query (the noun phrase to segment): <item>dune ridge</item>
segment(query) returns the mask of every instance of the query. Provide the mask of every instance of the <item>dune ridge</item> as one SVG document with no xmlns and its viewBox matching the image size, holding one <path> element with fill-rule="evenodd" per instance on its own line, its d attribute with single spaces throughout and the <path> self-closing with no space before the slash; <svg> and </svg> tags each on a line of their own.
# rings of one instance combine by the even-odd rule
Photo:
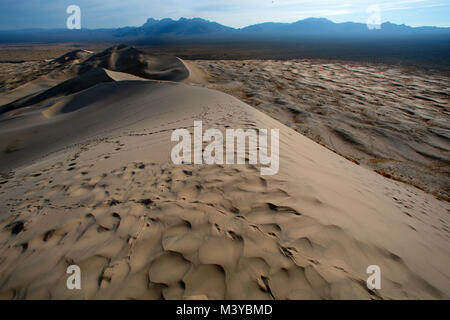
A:
<svg viewBox="0 0 450 320">
<path fill-rule="evenodd" d="M 450 295 L 449 205 L 415 188 L 390 180 L 345 159 L 235 98 L 216 91 L 173 82 L 126 80 L 101 83 L 71 95 L 57 107 L 41 105 L 1 119 L 0 134 L 2 141 L 16 144 L 0 157 L 2 172 L 0 183 L 0 297 L 4 299 L 290 299 L 448 299 Z M 280 173 L 273 177 L 262 177 L 256 165 L 173 165 L 170 160 L 172 130 L 183 128 L 192 130 L 194 120 L 202 120 L 204 128 L 275 128 L 280 129 Z M 66 268 L 73 263 L 79 265 L 82 272 L 82 291 L 71 291 L 66 288 Z M 366 268 L 374 263 L 382 269 L 382 290 L 368 290 Z"/>
<path fill-rule="evenodd" d="M 27 83 L 9 92 L 0 101 L 7 102 L 0 106 L 0 115 L 18 109 L 39 104 L 45 101 L 48 105 L 49 100 L 53 101 L 57 98 L 68 96 L 105 82 L 129 80 L 142 80 L 147 79 L 151 80 L 181 82 L 190 78 L 190 72 L 185 63 L 177 57 L 165 55 L 153 55 L 142 52 L 132 46 L 118 45 L 109 48 L 99 53 L 95 53 L 84 50 L 75 50 L 51 61 L 55 68 L 48 74 L 33 80 L 33 84 Z M 59 76 L 59 81 L 54 80 L 55 74 Z M 52 85 L 48 86 L 49 79 L 53 79 Z"/>
</svg>

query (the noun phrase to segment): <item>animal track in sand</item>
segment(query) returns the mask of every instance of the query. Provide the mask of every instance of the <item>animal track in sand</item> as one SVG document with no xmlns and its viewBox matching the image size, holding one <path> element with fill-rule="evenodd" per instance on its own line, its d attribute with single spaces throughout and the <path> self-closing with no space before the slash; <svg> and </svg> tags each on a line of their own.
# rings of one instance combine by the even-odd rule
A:
<svg viewBox="0 0 450 320">
<path fill-rule="evenodd" d="M 113 180 L 124 179 L 125 172 L 140 171 L 133 179 L 142 185 L 132 184 L 126 189 L 119 189 L 120 201 L 113 198 L 96 202 L 85 208 L 78 206 L 85 216 L 76 215 L 72 217 L 65 215 L 60 224 L 33 238 L 33 220 L 26 222 L 15 220 L 8 223 L 7 228 L 17 236 L 6 240 L 8 245 L 3 247 L 0 256 L 4 261 L 0 266 L 4 272 L 14 274 L 13 269 L 22 266 L 36 255 L 24 256 L 22 265 L 16 267 L 11 257 L 28 254 L 31 246 L 43 259 L 51 254 L 55 257 L 48 262 L 48 269 L 58 273 L 60 259 L 81 264 L 88 281 L 95 281 L 87 286 L 88 297 L 120 297 L 130 280 L 148 274 L 148 282 L 143 282 L 136 298 L 158 293 L 164 297 L 185 298 L 201 294 L 211 298 L 293 298 L 306 297 L 327 298 L 345 282 L 349 290 L 364 291 L 359 275 L 353 274 L 349 279 L 347 266 L 336 270 L 337 282 L 323 277 L 320 270 L 325 262 L 322 258 L 336 253 L 330 250 L 334 232 L 356 246 L 357 241 L 345 235 L 343 230 L 324 226 L 283 203 L 287 193 L 275 179 L 260 178 L 256 168 L 248 166 L 240 167 L 207 166 L 191 167 L 160 167 L 142 162 L 136 162 L 86 180 L 75 179 L 66 188 L 58 190 L 82 203 L 91 198 L 90 193 L 76 193 L 86 182 L 96 188 L 100 182 L 105 181 L 105 191 L 110 191 L 108 185 L 121 185 Z M 49 185 L 37 190 L 36 195 L 45 194 L 56 207 L 63 207 Z M 239 197 L 246 197 L 251 206 L 242 205 L 243 201 L 231 192 L 224 192 L 237 185 L 245 192 Z M 16 282 L 0 277 L 3 291 L 13 289 Z M 57 281 L 48 279 L 49 292 L 57 293 Z M 320 228 L 328 231 L 309 233 L 310 228 Z M 31 291 L 30 296 L 38 296 L 38 292 Z M 212 194 L 216 197 L 201 197 Z M 66 198 L 64 204 L 72 202 Z M 374 294 L 366 291 L 368 297 Z M 207 280 L 197 281 L 199 277 Z M 20 245 L 20 251 L 14 251 Z"/>
</svg>

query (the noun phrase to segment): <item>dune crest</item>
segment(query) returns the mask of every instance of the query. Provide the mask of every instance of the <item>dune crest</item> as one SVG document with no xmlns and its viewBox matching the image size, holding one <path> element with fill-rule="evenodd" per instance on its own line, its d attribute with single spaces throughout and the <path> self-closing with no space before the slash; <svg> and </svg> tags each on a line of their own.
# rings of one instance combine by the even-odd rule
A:
<svg viewBox="0 0 450 320">
<path fill-rule="evenodd" d="M 67 299 L 77 298 L 136 299 L 341 299 L 351 298 L 372 299 L 450 298 L 449 205 L 419 190 L 387 179 L 341 157 L 231 96 L 215 91 L 172 82 L 138 81 L 108 81 L 73 94 L 52 111 L 62 116 L 45 118 L 39 108 L 25 110 L 19 115 L 3 119 L 0 128 L 2 154 L 0 166 L 4 172 L 0 181 L 0 298 L 36 298 Z M 203 120 L 204 129 L 255 128 L 280 129 L 280 173 L 272 177 L 262 177 L 256 165 L 173 165 L 170 160 L 172 130 L 183 128 L 191 130 L 195 120 Z M 69 291 L 66 287 L 66 267 L 77 264 L 82 271 L 82 290 Z M 369 290 L 366 285 L 368 265 L 379 265 L 382 272 L 382 290 Z M 112 78 L 123 76 L 103 71 Z M 15 142 L 14 148 L 2 141 Z"/>
<path fill-rule="evenodd" d="M 123 45 L 119 45 L 110 48 L 100 53 L 95 54 L 82 62 L 79 69 L 80 74 L 84 73 L 94 68 L 100 67 L 113 71 L 129 73 L 143 78 L 155 80 L 182 81 L 189 77 L 189 73 L 180 59 L 176 57 L 167 55 L 160 55 L 156 56 L 145 53 L 133 47 Z"/>
<path fill-rule="evenodd" d="M 184 62 L 177 57 L 165 55 L 151 55 L 140 51 L 136 48 L 124 45 L 117 45 L 98 53 L 94 53 L 84 50 L 74 50 L 52 61 L 60 66 L 51 75 L 56 72 L 62 74 L 67 73 L 67 77 L 61 77 L 61 81 L 52 81 L 53 86 L 48 88 L 49 75 L 45 75 L 33 81 L 33 86 L 25 85 L 10 92 L 8 96 L 0 100 L 8 103 L 0 106 L 0 115 L 11 111 L 30 106 L 40 104 L 44 101 L 70 95 L 76 93 L 105 82 L 131 80 L 150 80 L 179 82 L 186 81 L 190 78 L 190 71 Z M 198 71 L 193 75 L 199 75 L 202 71 Z"/>
</svg>

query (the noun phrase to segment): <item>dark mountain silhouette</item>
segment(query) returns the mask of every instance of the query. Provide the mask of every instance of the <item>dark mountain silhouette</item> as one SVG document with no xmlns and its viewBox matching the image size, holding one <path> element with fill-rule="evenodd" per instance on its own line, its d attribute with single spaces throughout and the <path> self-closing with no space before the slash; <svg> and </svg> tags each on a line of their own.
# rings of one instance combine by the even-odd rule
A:
<svg viewBox="0 0 450 320">
<path fill-rule="evenodd" d="M 306 35 L 311 34 L 341 34 L 350 36 L 363 34 L 368 35 L 380 34 L 384 35 L 439 34 L 445 34 L 450 35 L 450 28 L 426 27 L 417 27 L 415 28 L 404 25 L 398 25 L 388 22 L 381 24 L 380 28 L 371 30 L 363 23 L 346 22 L 344 23 L 336 23 L 324 18 L 307 18 L 309 19 L 302 20 L 292 23 L 267 23 L 257 24 L 240 29 L 245 32 L 260 33 L 268 34 L 272 33 L 291 34 L 302 34 Z"/>
<path fill-rule="evenodd" d="M 292 23 L 276 23 L 270 22 L 253 25 L 240 29 L 236 29 L 213 22 L 198 18 L 173 20 L 169 18 L 158 20 L 150 18 L 145 24 L 139 27 L 127 27 L 111 29 L 83 29 L 79 30 L 57 29 L 35 29 L 8 31 L 0 31 L 0 43 L 36 42 L 58 42 L 81 41 L 113 41 L 118 38 L 120 42 L 128 40 L 145 40 L 152 37 L 157 38 L 168 37 L 172 38 L 193 37 L 201 38 L 222 37 L 252 37 L 277 36 L 284 37 L 316 35 L 330 36 L 337 35 L 349 37 L 354 37 L 376 35 L 390 36 L 417 35 L 450 35 L 450 28 L 426 27 L 419 27 L 415 28 L 404 25 L 398 25 L 387 22 L 382 24 L 380 29 L 369 30 L 365 24 L 349 22 L 343 23 L 335 23 L 324 18 L 310 18 Z"/>
<path fill-rule="evenodd" d="M 309 19 L 302 20 L 292 23 L 265 23 L 253 25 L 244 28 L 241 30 L 245 32 L 268 33 L 277 33 L 281 32 L 296 33 L 312 33 L 329 32 L 333 32 L 337 30 L 336 26 L 338 25 L 329 20 L 322 18 L 307 18 Z M 365 29 L 368 28 L 364 25 Z"/>
<path fill-rule="evenodd" d="M 170 35 L 174 36 L 197 35 L 205 35 L 217 33 L 225 33 L 234 31 L 235 29 L 227 27 L 215 22 L 208 21 L 203 19 L 197 18 L 190 19 L 182 18 L 176 21 L 168 18 L 160 20 L 149 18 L 145 24 L 140 27 L 130 27 L 120 28 L 113 32 L 114 36 L 119 37 L 135 36 Z"/>
<path fill-rule="evenodd" d="M 222 32 L 229 32 L 234 30 L 233 28 L 227 27 L 215 22 L 211 22 L 203 19 L 198 18 L 190 19 L 182 18 L 177 21 L 170 19 L 157 20 L 153 19 L 148 19 L 147 22 L 140 28 L 147 34 L 163 34 L 167 33 L 184 34 L 204 34 Z"/>
</svg>

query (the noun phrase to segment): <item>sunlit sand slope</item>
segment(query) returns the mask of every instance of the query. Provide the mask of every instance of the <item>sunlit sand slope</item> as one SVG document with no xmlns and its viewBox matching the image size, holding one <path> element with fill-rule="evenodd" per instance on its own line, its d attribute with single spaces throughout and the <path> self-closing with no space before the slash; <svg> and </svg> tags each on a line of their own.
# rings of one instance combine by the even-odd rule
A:
<svg viewBox="0 0 450 320">
<path fill-rule="evenodd" d="M 335 299 L 352 298 L 371 299 L 450 298 L 449 205 L 419 190 L 387 179 L 337 155 L 253 108 L 226 94 L 176 83 L 159 83 L 152 81 L 119 81 L 103 83 L 69 96 L 57 104 L 24 109 L 17 114 L 1 119 L 0 131 L 2 154 L 0 160 L 2 175 L 0 182 L 0 297 L 5 299 L 32 298 L 70 299 L 74 298 L 153 299 Z M 204 129 L 245 128 L 280 129 L 280 172 L 274 176 L 261 176 L 257 165 L 173 165 L 170 159 L 172 130 L 182 128 L 192 129 L 194 120 L 202 120 Z M 82 290 L 68 290 L 66 268 L 73 263 L 81 267 Z M 368 290 L 366 268 L 378 264 L 382 273 L 382 290 Z"/>
</svg>

